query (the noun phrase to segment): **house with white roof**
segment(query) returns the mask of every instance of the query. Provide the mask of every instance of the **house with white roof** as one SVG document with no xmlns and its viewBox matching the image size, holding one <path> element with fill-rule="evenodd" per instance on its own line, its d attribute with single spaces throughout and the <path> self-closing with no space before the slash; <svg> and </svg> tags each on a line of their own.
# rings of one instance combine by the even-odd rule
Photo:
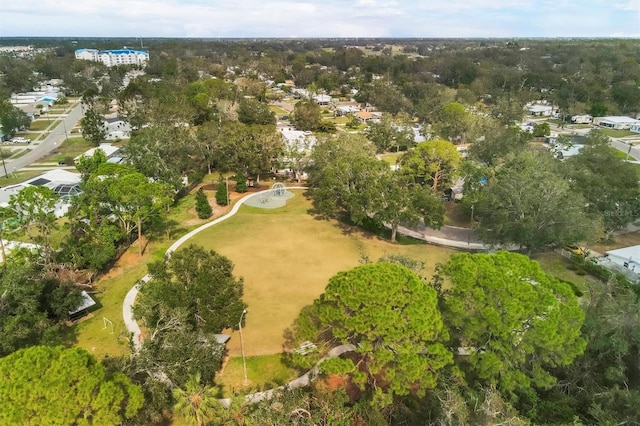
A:
<svg viewBox="0 0 640 426">
<path fill-rule="evenodd" d="M 331 103 L 332 97 L 324 94 L 314 95 L 314 99 L 319 106 L 327 106 Z"/>
<path fill-rule="evenodd" d="M 637 246 L 633 246 L 612 250 L 606 252 L 606 257 L 608 261 L 617 265 L 621 267 L 626 268 L 630 271 L 640 273 L 640 245 L 635 245 Z"/>
<path fill-rule="evenodd" d="M 525 106 L 526 111 L 527 109 L 527 114 L 539 117 L 550 117 L 558 109 L 552 105 L 548 105 L 546 101 L 538 101 L 536 102 L 530 103 Z"/>
<path fill-rule="evenodd" d="M 640 125 L 640 120 L 635 119 L 630 117 L 622 116 L 606 116 L 604 117 L 597 117 L 593 119 L 593 123 L 602 127 L 606 128 L 622 130 L 629 130 L 631 126 L 636 126 Z"/>
<path fill-rule="evenodd" d="M 116 140 L 129 138 L 131 133 L 131 125 L 124 119 L 117 117 L 105 119 L 103 126 L 106 133 L 105 140 Z"/>
<path fill-rule="evenodd" d="M 8 206 L 11 196 L 16 195 L 25 188 L 32 186 L 43 186 L 49 188 L 55 193 L 61 197 L 56 204 L 54 211 L 56 217 L 62 217 L 67 213 L 70 206 L 71 197 L 81 194 L 80 184 L 81 176 L 79 173 L 74 173 L 60 169 L 54 169 L 21 183 L 0 188 L 0 206 L 4 207 Z"/>
<path fill-rule="evenodd" d="M 74 161 L 78 161 L 80 159 L 84 157 L 92 157 L 96 150 L 100 150 L 104 153 L 107 158 L 107 162 L 120 162 L 121 158 L 118 154 L 120 150 L 120 147 L 112 145 L 111 143 L 103 143 L 96 147 L 92 148 L 76 157 L 75 157 Z M 118 159 L 118 161 L 108 161 L 112 159 Z"/>
</svg>

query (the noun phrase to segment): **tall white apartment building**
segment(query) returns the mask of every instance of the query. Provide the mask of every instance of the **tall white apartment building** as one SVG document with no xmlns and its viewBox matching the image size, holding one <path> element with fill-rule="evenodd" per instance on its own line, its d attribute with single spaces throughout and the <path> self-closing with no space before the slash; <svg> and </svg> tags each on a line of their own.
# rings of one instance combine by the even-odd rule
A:
<svg viewBox="0 0 640 426">
<path fill-rule="evenodd" d="M 76 59 L 101 62 L 110 67 L 121 65 L 136 65 L 144 67 L 148 63 L 149 57 L 149 51 L 128 49 L 108 50 L 100 51 L 96 49 L 79 49 L 75 51 Z"/>
</svg>

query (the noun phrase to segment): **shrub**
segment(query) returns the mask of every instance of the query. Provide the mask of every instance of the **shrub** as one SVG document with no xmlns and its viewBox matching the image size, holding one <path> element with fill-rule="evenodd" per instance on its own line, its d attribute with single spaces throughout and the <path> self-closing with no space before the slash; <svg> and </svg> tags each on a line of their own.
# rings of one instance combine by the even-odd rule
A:
<svg viewBox="0 0 640 426">
<path fill-rule="evenodd" d="M 200 219 L 206 219 L 212 216 L 212 209 L 204 192 L 201 187 L 197 192 L 195 197 L 196 205 L 195 207 L 197 214 Z"/>
<path fill-rule="evenodd" d="M 221 206 L 225 206 L 228 205 L 228 195 L 227 188 L 224 182 L 220 181 L 218 185 L 218 188 L 216 192 L 216 200 L 217 204 Z"/>
<path fill-rule="evenodd" d="M 576 274 L 582 276 L 586 275 L 587 273 L 584 269 L 580 268 L 576 270 Z"/>
</svg>

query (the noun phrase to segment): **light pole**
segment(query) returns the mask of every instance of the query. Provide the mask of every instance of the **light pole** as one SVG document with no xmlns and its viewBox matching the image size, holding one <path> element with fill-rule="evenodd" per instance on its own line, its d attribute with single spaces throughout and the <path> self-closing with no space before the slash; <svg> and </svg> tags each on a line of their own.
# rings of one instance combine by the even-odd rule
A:
<svg viewBox="0 0 640 426">
<path fill-rule="evenodd" d="M 248 382 L 246 363 L 244 348 L 243 340 L 242 325 L 242 321 L 244 316 L 247 312 L 246 308 L 242 312 L 239 323 L 239 327 L 241 346 L 241 351 L 243 364 L 244 380 L 244 386 L 248 385 L 249 381 Z"/>
</svg>

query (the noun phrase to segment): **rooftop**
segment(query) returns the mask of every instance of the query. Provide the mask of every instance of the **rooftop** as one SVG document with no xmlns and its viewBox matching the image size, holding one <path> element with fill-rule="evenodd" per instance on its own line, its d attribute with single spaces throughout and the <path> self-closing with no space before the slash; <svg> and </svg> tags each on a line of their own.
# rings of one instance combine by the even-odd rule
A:
<svg viewBox="0 0 640 426">
<path fill-rule="evenodd" d="M 625 116 L 606 116 L 604 117 L 599 117 L 598 120 L 601 121 L 608 121 L 614 123 L 640 123 L 640 120 Z"/>
</svg>

